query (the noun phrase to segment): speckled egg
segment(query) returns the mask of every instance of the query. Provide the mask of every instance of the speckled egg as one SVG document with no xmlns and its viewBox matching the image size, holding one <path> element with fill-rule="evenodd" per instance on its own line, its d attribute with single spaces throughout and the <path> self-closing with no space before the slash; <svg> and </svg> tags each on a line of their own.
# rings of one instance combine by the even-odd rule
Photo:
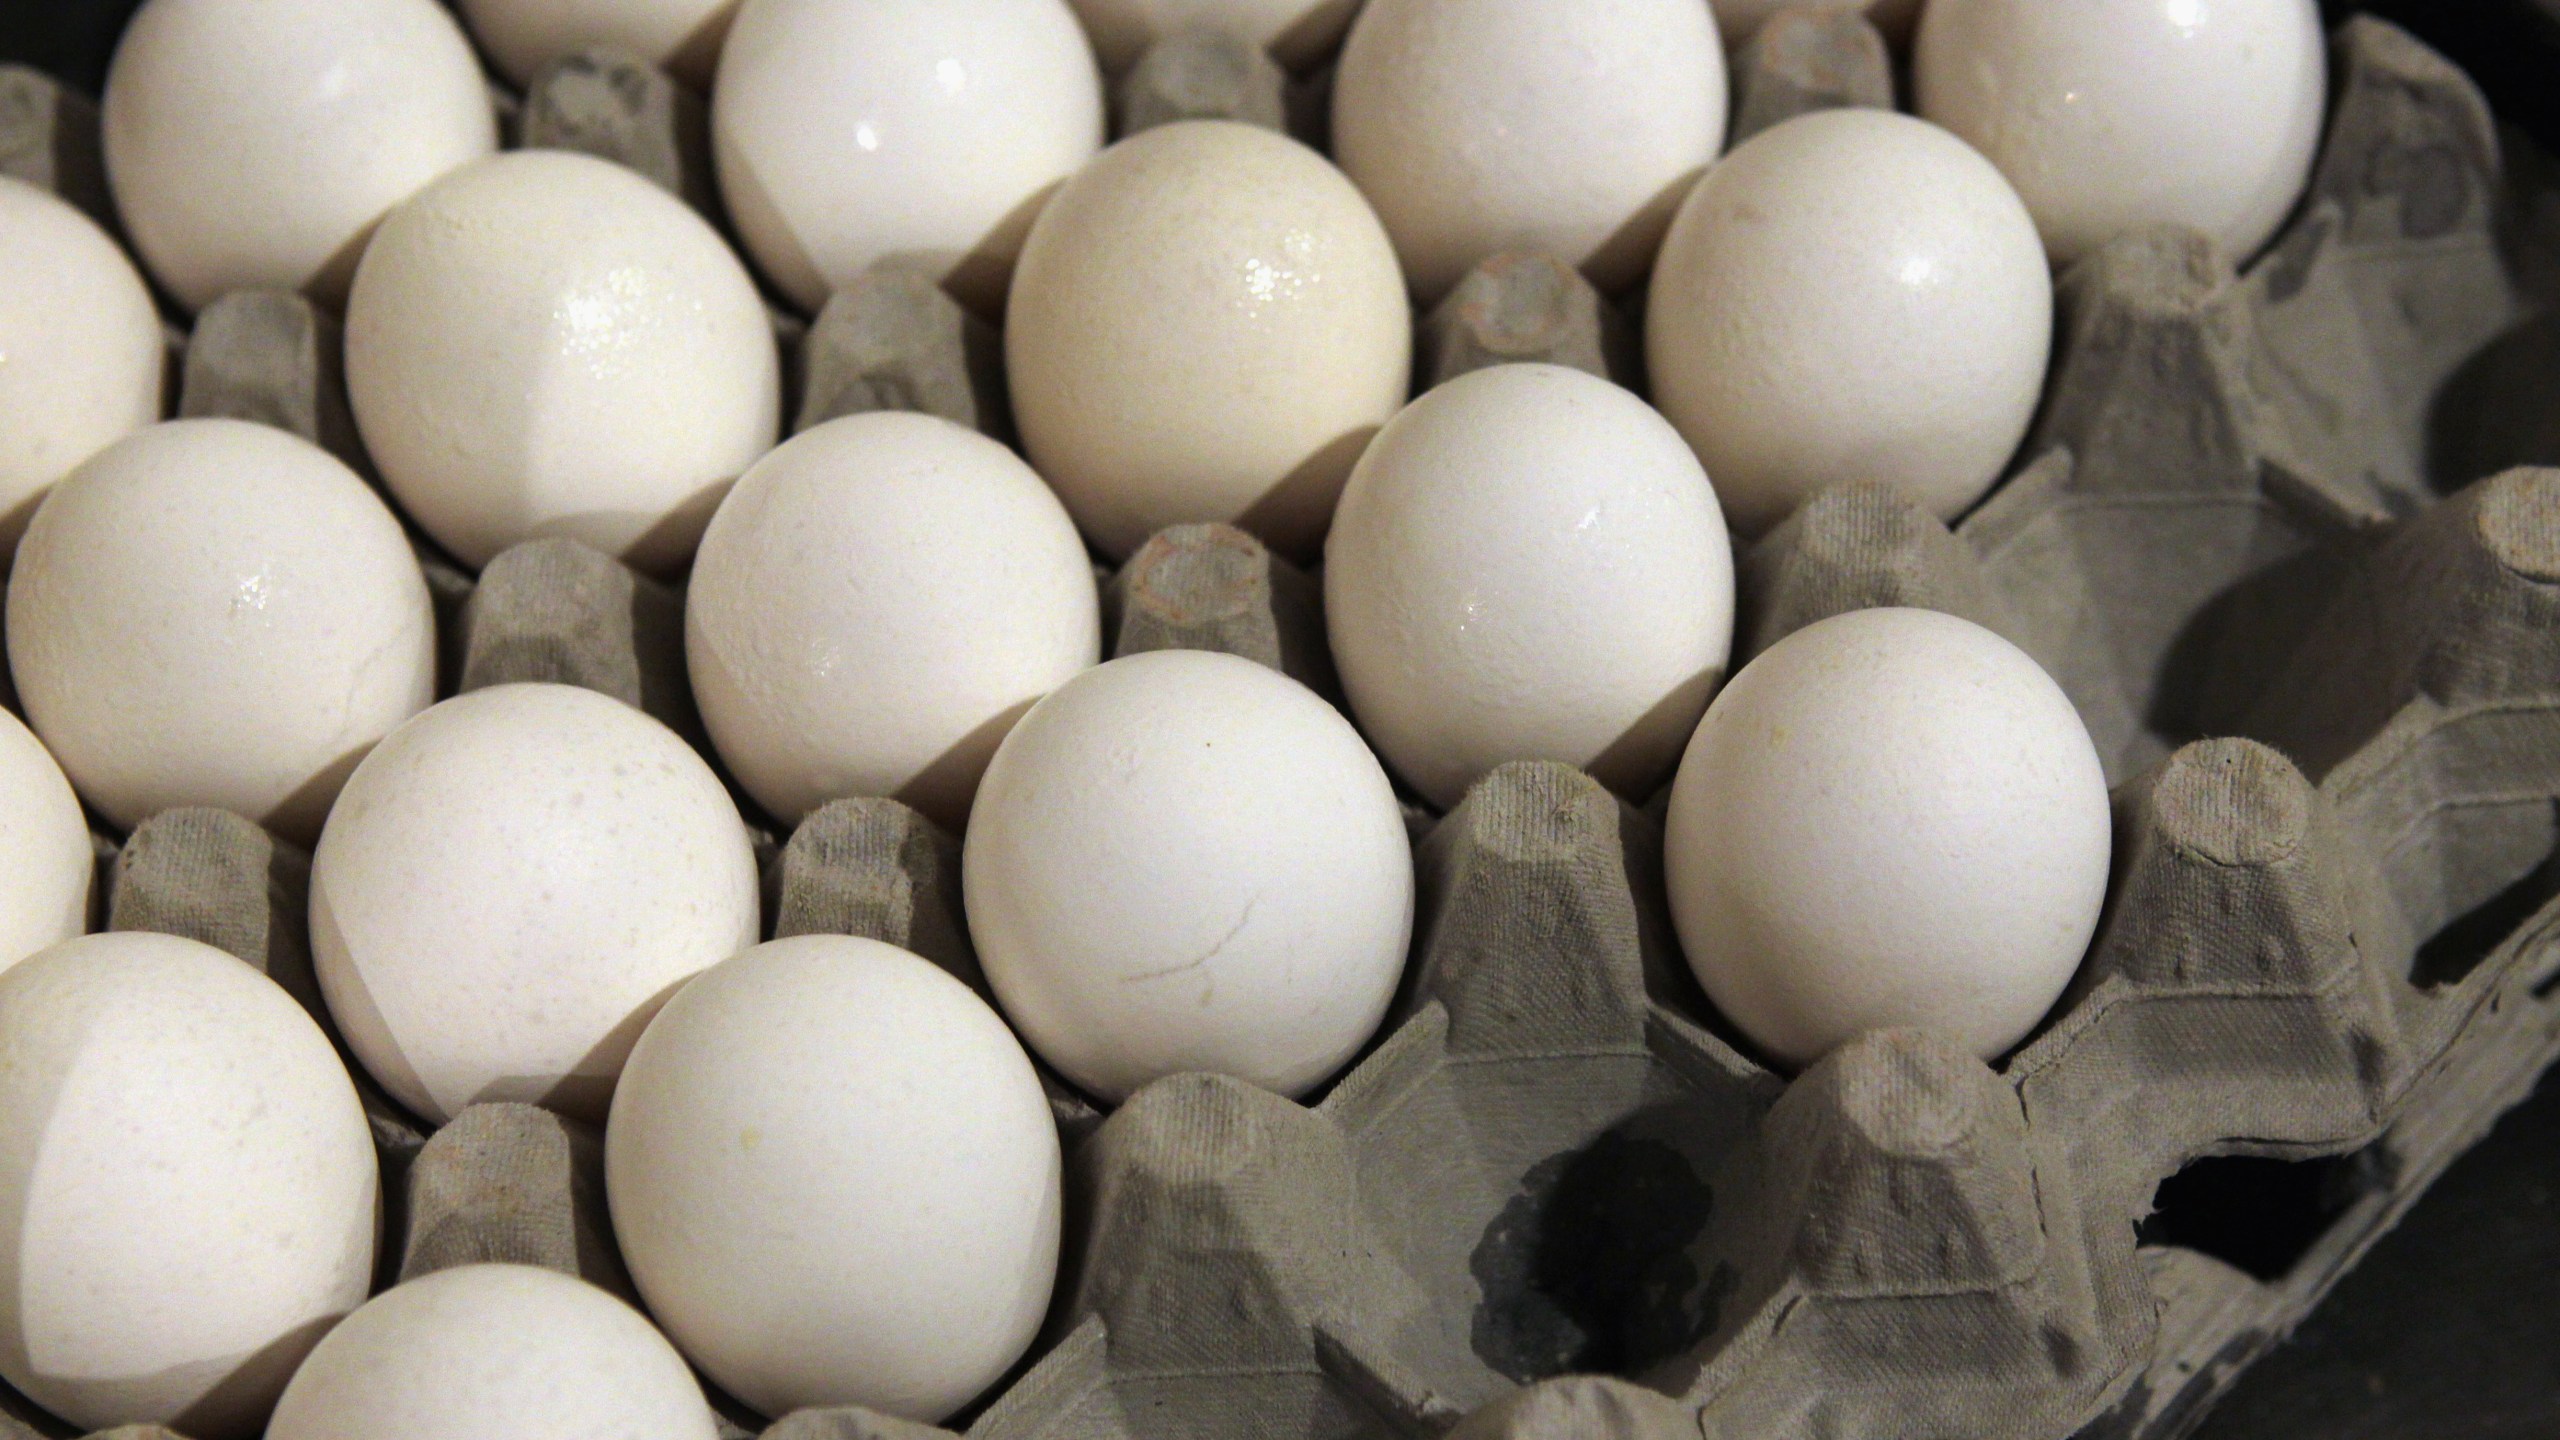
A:
<svg viewBox="0 0 2560 1440">
<path fill-rule="evenodd" d="M 760 926 L 758 869 L 747 829 L 717 775 L 671 730 L 621 702 L 569 685 L 517 684 L 476 691 L 439 704 L 387 738 L 352 776 L 314 855 L 310 906 L 314 959 L 329 1009 L 357 1057 L 390 1094 L 438 1124 L 472 1102 L 504 1100 L 545 1104 L 579 1119 L 602 1119 L 625 1056 L 655 1010 L 682 980 L 756 942 Z"/>
<path fill-rule="evenodd" d="M 0 1187 L 12 1217 L 0 1247 L 10 1304 L 0 1308 L 0 1373 L 22 1393 L 84 1430 L 158 1422 L 210 1440 L 246 1440 L 257 1435 L 279 1391 L 327 1327 L 362 1303 L 372 1280 L 379 1215 L 379 1164 L 358 1095 L 327 1036 L 283 988 L 232 956 L 196 941 L 142 931 L 72 939 L 0 972 Z"/>
<path fill-rule="evenodd" d="M 162 809 L 196 804 L 230 809 L 308 844 L 347 776 L 375 742 L 433 700 L 437 627 L 422 572 L 398 521 L 373 490 L 339 459 L 285 431 L 243 421 L 206 419 L 157 424 L 109 447 L 55 486 L 28 528 L 9 582 L 6 627 L 10 663 L 29 722 L 83 796 L 117 826 L 128 829 Z"/>
<path fill-rule="evenodd" d="M 947 420 L 898 411 L 841 417 L 802 434 L 754 466 L 722 506 L 707 535 L 687 592 L 687 644 L 694 695 L 723 760 L 768 811 L 790 824 L 833 797 L 894 795 L 957 832 L 965 823 L 981 772 L 1013 722 L 1033 701 L 1100 659 L 1099 597 L 1088 555 L 1063 507 L 1037 475 L 1005 446 Z"/>
</svg>

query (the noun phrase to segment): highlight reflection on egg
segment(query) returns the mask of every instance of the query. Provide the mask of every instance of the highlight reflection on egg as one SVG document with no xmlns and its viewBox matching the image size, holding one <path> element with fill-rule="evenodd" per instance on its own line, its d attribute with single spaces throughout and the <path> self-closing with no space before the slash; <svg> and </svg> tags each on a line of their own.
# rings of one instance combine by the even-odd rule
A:
<svg viewBox="0 0 2560 1440">
<path fill-rule="evenodd" d="M 476 568 L 523 539 L 564 534 L 659 574 L 681 569 L 730 483 L 773 444 L 780 425 L 781 370 L 769 315 L 742 264 L 706 220 L 627 168 L 567 151 L 525 151 L 491 158 L 450 175 L 393 212 L 365 258 L 346 317 L 346 370 L 351 402 L 368 450 L 404 511 L 457 558 Z"/>
<path fill-rule="evenodd" d="M 1647 300 L 1646 347 L 1655 400 L 1704 461 L 1736 532 L 1753 538 L 1778 524 L 1815 490 L 1852 480 L 1885 483 L 1949 520 L 1987 493 L 2019 446 L 2041 396 L 2052 343 L 2053 285 L 2031 216 L 1999 172 L 1966 144 L 1931 124 L 1891 112 L 1844 109 L 1797 116 L 1755 136 L 1713 167 L 1684 204 L 1664 244 Z"/>
<path fill-rule="evenodd" d="M 102 104 L 107 171 L 126 228 L 155 277 L 192 310 L 235 288 L 304 290 L 333 306 L 342 301 L 369 234 L 385 212 L 439 176 L 494 150 L 497 125 L 479 64 L 453 15 L 433 0 L 149 0 L 131 20 L 116 50 Z"/>
<path fill-rule="evenodd" d="M 1032 232 L 1016 276 L 1004 342 L 1015 412 L 1028 455 L 1099 549 L 1123 558 L 1165 525 L 1209 521 L 1236 522 L 1284 552 L 1308 556 L 1320 543 L 1343 483 L 1367 440 L 1404 401 L 1411 373 L 1411 318 L 1390 240 L 1357 188 L 1313 150 L 1268 130 L 1229 121 L 1189 121 L 1157 127 L 1113 146 L 1059 191 Z"/>
<path fill-rule="evenodd" d="M 877 262 L 925 269 L 983 314 L 1000 311 L 1016 254 L 1046 194 L 1097 150 L 1105 132 L 1101 85 L 1090 48 L 1064 0 L 745 0 L 726 43 L 712 104 L 718 178 L 741 237 L 766 277 L 813 314 L 831 292 Z"/>
</svg>

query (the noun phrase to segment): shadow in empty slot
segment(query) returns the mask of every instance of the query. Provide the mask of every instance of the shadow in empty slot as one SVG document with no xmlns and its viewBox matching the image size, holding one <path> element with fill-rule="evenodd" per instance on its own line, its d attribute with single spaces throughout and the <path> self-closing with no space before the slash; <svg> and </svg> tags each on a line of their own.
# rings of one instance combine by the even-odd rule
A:
<svg viewBox="0 0 2560 1440">
<path fill-rule="evenodd" d="M 2210 1157 L 2195 1161 L 2161 1184 L 2154 1197 L 2154 1212 L 2139 1225 L 2138 1238 L 2142 1245 L 2180 1247 L 2208 1255 L 2263 1281 L 2281 1280 L 2358 1199 L 2387 1185 L 2394 1159 L 2379 1145 L 2345 1156 L 2299 1161 L 2240 1156 Z"/>
<path fill-rule="evenodd" d="M 2560 827 L 2550 802 L 2449 812 L 2438 825 L 2435 838 L 2448 893 L 2457 891 L 2456 878 L 2471 879 L 2470 891 L 2441 896 L 2439 927 L 2418 949 L 2410 976 L 2412 983 L 2429 988 L 2460 982 L 2560 891 Z"/>
</svg>

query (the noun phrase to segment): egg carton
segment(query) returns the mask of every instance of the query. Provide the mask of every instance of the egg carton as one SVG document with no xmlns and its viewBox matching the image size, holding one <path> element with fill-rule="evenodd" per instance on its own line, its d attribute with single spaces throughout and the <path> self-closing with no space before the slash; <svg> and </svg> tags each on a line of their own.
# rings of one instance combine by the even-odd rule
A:
<svg viewBox="0 0 2560 1440">
<path fill-rule="evenodd" d="M 1997 1072 L 1922 1034 L 1873 1036 L 1787 1083 L 1719 1031 L 1670 943 L 1653 819 L 1560 766 L 1506 767 L 1444 819 L 1413 807 L 1423 899 L 1414 968 L 1387 1036 L 1312 1109 L 1204 1076 L 1152 1086 L 1110 1118 L 1048 1077 L 1072 1160 L 1071 1251 L 1050 1336 L 970 1426 L 972 1436 L 1774 1435 L 2171 1436 L 2303 1312 L 2560 1049 L 2549 895 L 2560 733 L 2549 688 L 2560 559 L 2560 475 L 2517 472 L 2436 504 L 2433 480 L 2548 445 L 2550 352 L 2519 254 L 2516 215 L 2485 110 L 2458 74 L 2383 26 L 2342 32 L 2338 118 L 2305 217 L 2244 276 L 2190 236 L 2133 236 L 2071 278 L 2054 390 L 2023 473 L 1953 530 L 1870 487 L 1832 492 L 1744 557 L 1745 654 L 1820 616 L 1867 603 L 1927 604 L 1980 618 L 2035 652 L 2081 704 L 2117 778 L 2122 844 L 2111 911 L 2081 986 L 2046 1032 Z M 476 1107 L 431 1137 L 363 1082 L 395 1203 L 385 1282 L 480 1258 L 547 1264 L 628 1294 L 603 1208 L 594 1134 L 528 1107 Z M 569 541 L 516 549 L 476 579 L 428 558 L 451 624 L 447 690 L 528 678 L 590 685 L 701 737 L 682 678 L 681 596 Z M 768 864 L 770 929 L 867 934 L 909 947 L 982 987 L 958 907 L 957 842 L 893 801 L 844 801 L 811 816 Z M 1225 526 L 1162 534 L 1109 581 L 1112 650 L 1226 648 L 1332 690 L 1315 580 Z M 119 858 L 109 923 L 189 933 L 240 953 L 313 1005 L 298 891 L 308 860 L 235 816 L 175 811 L 137 830 Z M 803 341 L 802 419 L 912 407 L 993 429 L 1003 411 L 986 329 L 928 287 L 875 274 L 837 298 Z M 1636 380 L 1628 319 L 1553 260 L 1492 261 L 1421 325 L 1426 381 L 1508 359 L 1543 359 Z M 324 442 L 338 383 L 328 317 L 287 296 L 201 317 L 181 406 L 264 419 Z M 1771 31 L 1736 64 L 1744 114 L 1889 98 L 1879 47 L 1861 24 L 1807 14 Z M 949 1435 L 847 1409 L 778 1419 L 767 1440 Z M 2275 1261 L 2248 1221 L 2281 1201 L 2300 1232 Z M 647 155 L 601 125 L 577 144 Z"/>
</svg>

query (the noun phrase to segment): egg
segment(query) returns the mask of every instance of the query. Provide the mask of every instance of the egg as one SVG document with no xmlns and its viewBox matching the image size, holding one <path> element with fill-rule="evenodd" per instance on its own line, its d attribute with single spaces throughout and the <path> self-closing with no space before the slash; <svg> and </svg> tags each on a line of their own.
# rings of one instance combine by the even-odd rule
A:
<svg viewBox="0 0 2560 1440">
<path fill-rule="evenodd" d="M 496 149 L 496 122 L 482 74 L 460 26 L 436 0 L 148 0 L 128 24 L 110 67 L 103 102 L 103 143 L 108 176 L 125 227 L 157 279 L 191 310 L 237 288 L 301 290 L 333 305 L 341 301 L 368 238 L 385 212 L 442 174 Z"/>
<path fill-rule="evenodd" d="M 663 68 L 696 90 L 708 89 L 721 46 L 741 0 L 459 0 L 459 10 L 498 70 L 520 89 L 527 86 L 552 62 L 593 48 L 609 48 L 630 54 Z"/>
<path fill-rule="evenodd" d="M 9 582 L 5 635 L 26 718 L 82 795 L 117 827 L 129 829 L 160 810 L 196 804 L 230 809 L 308 844 L 349 773 L 375 742 L 433 700 L 437 632 L 425 580 L 399 523 L 377 495 L 339 459 L 287 432 L 239 420 L 198 419 L 159 424 L 113 444 L 56 485 L 29 526 Z"/>
<path fill-rule="evenodd" d="M 320 1334 L 364 1300 L 374 1268 L 380 1179 L 369 1127 L 347 1073 L 320 1027 L 282 988 L 236 958 L 196 941 L 143 931 L 74 938 L 0 972 L 0 1191 L 12 1220 L 0 1242 L 0 1271 L 11 1303 L 0 1307 L 0 1374 L 27 1397 L 85 1430 L 157 1422 L 209 1440 L 247 1440 Z"/>
<path fill-rule="evenodd" d="M 1230 1075 L 1295 1098 L 1347 1064 L 1380 1024 L 1401 977 L 1414 910 L 1413 866 L 1397 802 L 1384 772 L 1350 723 L 1308 688 L 1249 660 L 1213 652 L 1170 650 L 1130 655 L 1085 672 L 1033 707 L 1007 738 L 987 773 L 964 845 L 963 878 L 968 930 L 1004 1012 L 1038 1053 L 1084 1090 L 1115 1103 L 1154 1079 L 1191 1070 Z"/>
<path fill-rule="evenodd" d="M 1801 0 L 1713 0 L 1713 9 L 1728 48 L 1737 50 L 1751 40 L 1768 20 L 1782 10 L 1810 8 Z M 1925 0 L 1826 0 L 1821 9 L 1857 9 L 1866 15 L 1889 40 L 1899 43 L 1910 36 Z"/>
<path fill-rule="evenodd" d="M 1090 560 L 1066 512 L 1040 478 L 1005 446 L 947 420 L 905 412 L 875 412 L 833 420 L 802 434 L 757 464 L 724 503 L 706 536 L 687 595 L 686 640 L 694 693 L 722 759 L 763 806 L 789 824 L 834 797 L 880 795 L 903 799 L 955 831 L 965 823 L 979 777 L 1008 728 L 1033 701 L 1100 659 L 1099 599 Z"/>
<path fill-rule="evenodd" d="M 545 150 L 497 156 L 448 175 L 387 218 L 357 277 L 346 322 L 346 372 L 351 402 L 367 448 L 403 509 L 447 550 L 474 568 L 523 539 L 566 535 L 658 574 L 682 569 L 729 484 L 776 442 L 781 412 L 780 360 L 769 317 L 744 266 L 702 217 L 634 172 L 585 155 Z"/>
<path fill-rule="evenodd" d="M 1398 773 L 1438 807 L 1452 808 L 1476 780 L 1506 761 L 1544 759 L 1580 766 L 1639 802 L 1666 778 L 1725 670 L 1735 618 L 1731 547 L 1711 483 L 1676 430 L 1628 391 L 1577 369 L 1520 363 L 1478 370 L 1428 392 L 1390 422 L 1355 469 L 1327 545 L 1323 584 L 1333 655 L 1360 725 Z"/>
<path fill-rule="evenodd" d="M 1022 240 L 1050 190 L 1093 155 L 1103 141 L 1105 111 L 1093 54 L 1065 0 L 746 0 L 731 31 L 713 94 L 713 136 L 717 176 L 739 233 L 767 277 L 804 310 L 815 312 L 832 292 L 878 262 L 923 268 L 983 314 L 998 311 Z"/>
<path fill-rule="evenodd" d="M 439 1271 L 398 1285 L 365 1304 L 321 1341 L 283 1394 L 265 1440 L 551 1440 L 571 1436 L 611 1440 L 711 1440 L 720 1432 L 699 1386 L 678 1352 L 642 1316 L 612 1296 L 574 1277 L 519 1264 L 475 1264 Z"/>
<path fill-rule="evenodd" d="M 98 859 L 78 797 L 52 756 L 15 715 L 0 709 L 0 969 L 59 942 L 79 936 L 87 930 Z"/>
<path fill-rule="evenodd" d="M 980 997 L 931 963 L 875 939 L 811 935 L 767 942 L 688 983 L 650 1026 L 633 1055 L 607 1131 L 607 1181 L 616 1233 L 643 1296 L 681 1346 L 722 1386 L 767 1415 L 848 1403 L 927 1423 L 945 1418 L 1001 1378 L 1029 1346 L 1047 1309 L 1058 1261 L 1062 1207 L 1060 1143 L 1042 1087 L 1018 1041 Z"/>
<path fill-rule="evenodd" d="M 1919 112 L 1980 148 L 2009 177 L 2033 214 L 2055 263 L 2068 264 L 2128 230 L 2169 222 L 2212 235 L 2235 261 L 2245 262 L 2269 240 L 2306 188 L 2327 112 L 2326 41 L 2316 0 L 1936 0 L 1921 23 L 1913 72 Z"/>
<path fill-rule="evenodd" d="M 1802 1067 L 1862 1032 L 1902 1026 L 1933 1029 L 1992 1060 L 2030 1033 L 2075 976 L 2107 895 L 2111 839 L 2109 792 L 2093 743 L 2063 692 L 2025 653 L 1979 625 L 1932 611 L 1892 608 L 1848 612 L 1793 633 L 1741 670 L 1709 709 L 1686 750 L 1668 805 L 1665 861 L 1675 926 L 1691 965 L 1718 1009 L 1776 1061 Z"/>
<path fill-rule="evenodd" d="M 1957 517 L 1990 489 L 2021 442 L 2041 395 L 2052 342 L 2053 288 L 2033 223 L 2016 195 L 1989 162 L 1944 130 L 1893 112 L 1846 108 L 1800 116 L 1760 133 L 1714 167 L 1684 202 L 1665 241 L 1649 293 L 1645 342 L 1655 401 L 1704 461 L 1735 530 L 1752 538 L 1775 526 L 1816 490 L 1847 481 L 1883 482 L 1944 519 Z"/>
<path fill-rule="evenodd" d="M 33 186 L 0 175 L 0 272 L 11 279 L 0 291 L 0 562 L 12 553 L 42 496 L 51 485 L 106 445 L 161 418 L 166 346 L 152 298 L 141 277 L 107 233 L 75 207 Z"/>
<path fill-rule="evenodd" d="M 1155 42 L 1186 31 L 1209 30 L 1240 37 L 1265 46 L 1282 65 L 1304 70 L 1334 50 L 1358 9 L 1362 0 L 1071 0 L 1105 69 L 1115 74 L 1128 68 Z"/>
<path fill-rule="evenodd" d="M 601 1119 L 630 1046 L 669 992 L 686 978 L 756 942 L 760 929 L 758 872 L 749 834 L 719 778 L 673 731 L 621 702 L 569 685 L 517 684 L 476 691 L 439 704 L 388 737 L 352 776 L 313 857 L 310 914 L 314 960 L 328 1008 L 358 1059 L 393 1097 L 436 1124 L 483 1100 L 542 1103 L 579 1119 Z"/>
<path fill-rule="evenodd" d="M 1489 255 L 1513 250 L 1548 254 L 1580 267 L 1603 291 L 1625 290 L 1648 269 L 1675 208 L 1724 143 L 1728 106 L 1725 58 L 1713 17 L 1698 0 L 1614 0 L 1598 5 L 1560 5 L 1551 0 L 1368 0 L 1347 40 L 1334 82 L 1332 140 L 1338 162 L 1378 209 L 1416 296 L 1428 306 Z"/>
<path fill-rule="evenodd" d="M 1123 559 L 1159 529 L 1178 523 L 1234 521 L 1288 554 L 1313 553 L 1359 451 L 1408 396 L 1412 323 L 1391 243 L 1359 190 L 1313 150 L 1267 130 L 1229 121 L 1187 121 L 1154 128 L 1116 145 L 1064 186 L 1033 229 L 1016 276 L 1004 346 L 1016 417 L 1027 452 L 1097 547 Z"/>
</svg>

